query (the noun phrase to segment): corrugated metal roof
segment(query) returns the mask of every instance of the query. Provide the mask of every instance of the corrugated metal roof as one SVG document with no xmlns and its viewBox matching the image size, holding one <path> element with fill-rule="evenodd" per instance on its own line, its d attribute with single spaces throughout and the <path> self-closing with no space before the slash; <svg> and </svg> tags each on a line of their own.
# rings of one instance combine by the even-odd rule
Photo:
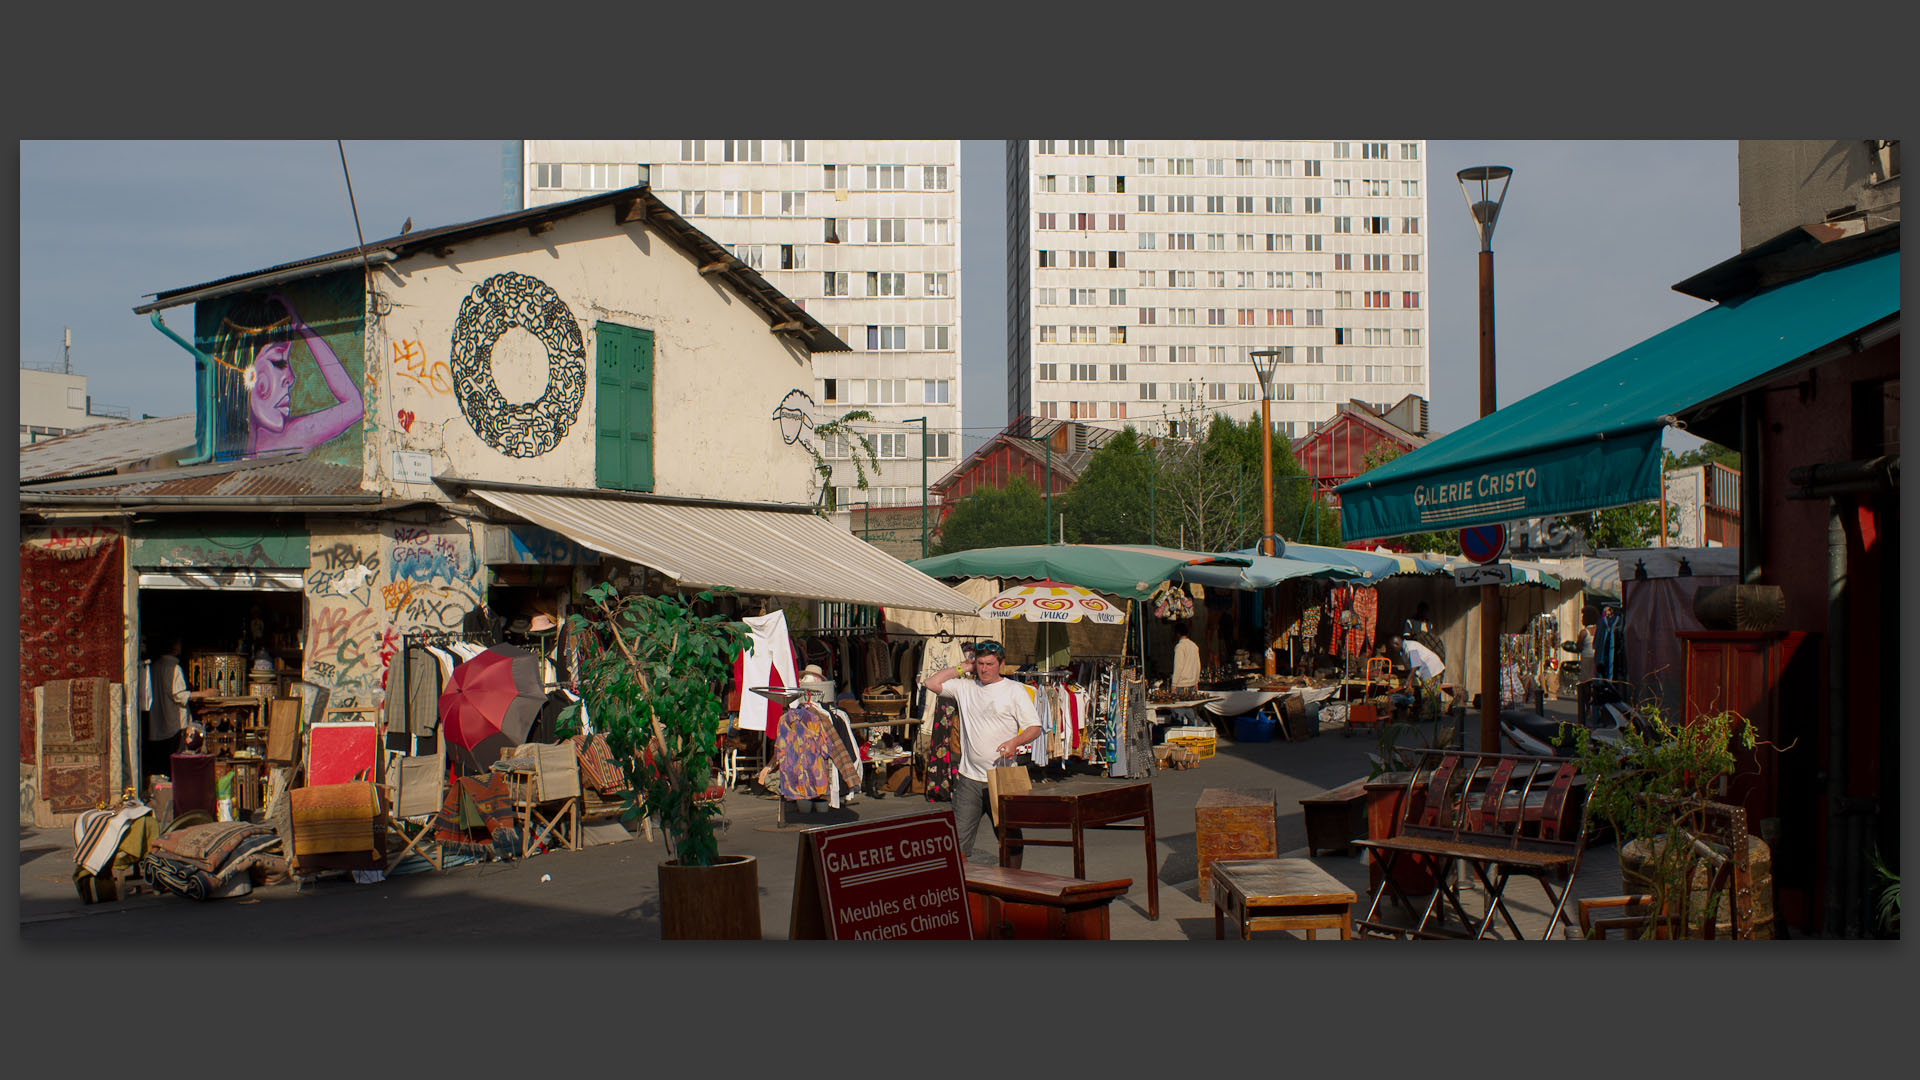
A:
<svg viewBox="0 0 1920 1080">
<path fill-rule="evenodd" d="M 20 447 L 19 478 L 23 484 L 77 477 L 110 474 L 121 468 L 194 444 L 194 415 L 188 415 L 102 425 Z"/>
<path fill-rule="evenodd" d="M 603 553 L 658 570 L 684 587 L 728 587 L 747 593 L 973 615 L 979 606 L 963 595 L 804 510 L 790 513 L 729 507 L 653 503 L 582 496 L 547 495 L 474 488 L 473 494 L 497 507 Z"/>
<path fill-rule="evenodd" d="M 112 495 L 132 500 L 149 496 L 240 497 L 284 497 L 295 500 L 303 496 L 332 496 L 369 494 L 362 489 L 360 469 L 317 461 L 308 456 L 277 456 L 113 476 L 84 478 L 37 485 L 21 490 L 22 502 L 31 502 L 36 495 Z"/>
<path fill-rule="evenodd" d="M 646 223 L 683 249 L 701 257 L 704 262 L 724 261 L 726 268 L 717 272 L 775 324 L 799 323 L 798 332 L 813 352 L 849 351 L 849 346 L 725 247 L 674 212 L 644 184 L 557 203 L 531 207 L 458 224 L 415 231 L 365 244 L 366 253 L 387 252 L 399 258 L 423 251 L 448 248 L 455 243 L 635 201 L 643 205 Z M 363 251 L 357 247 L 295 260 L 194 285 L 162 290 L 154 296 L 157 304 L 203 290 L 243 283 L 249 279 L 309 267 L 319 268 Z"/>
</svg>

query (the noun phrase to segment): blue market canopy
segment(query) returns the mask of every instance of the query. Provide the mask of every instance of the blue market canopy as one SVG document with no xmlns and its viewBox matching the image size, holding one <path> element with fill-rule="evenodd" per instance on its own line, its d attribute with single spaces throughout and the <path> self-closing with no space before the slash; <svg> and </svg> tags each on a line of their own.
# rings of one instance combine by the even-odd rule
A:
<svg viewBox="0 0 1920 1080">
<path fill-rule="evenodd" d="M 1140 545 L 1092 545 L 1054 544 L 975 549 L 909 562 L 913 568 L 933 578 L 990 577 L 1025 579 L 1050 579 L 1095 590 L 1125 599 L 1144 599 L 1179 570 L 1192 565 L 1211 564 L 1246 566 L 1246 558 Z"/>
<path fill-rule="evenodd" d="M 1750 388 L 1786 364 L 1899 313 L 1899 252 L 1895 251 L 1862 259 L 1713 307 L 1568 378 L 1339 486 L 1344 538 L 1384 537 L 1596 510 L 1659 498 L 1663 430 L 1677 415 Z"/>
<path fill-rule="evenodd" d="M 1403 554 L 1367 552 L 1351 549 L 1307 544 L 1288 541 L 1282 559 L 1321 564 L 1349 570 L 1365 584 L 1371 584 L 1398 574 L 1414 574 L 1418 575 L 1446 573 L 1444 565 L 1435 561 Z M 1256 548 L 1234 553 L 1243 556 L 1252 554 Z"/>
<path fill-rule="evenodd" d="M 1349 579 L 1363 577 L 1361 573 L 1351 567 L 1293 557 L 1270 557 L 1249 552 L 1236 552 L 1236 556 L 1246 562 L 1244 567 L 1216 563 L 1187 566 L 1175 572 L 1174 580 L 1215 588 L 1254 590 L 1266 588 L 1285 580 L 1304 577 Z"/>
</svg>

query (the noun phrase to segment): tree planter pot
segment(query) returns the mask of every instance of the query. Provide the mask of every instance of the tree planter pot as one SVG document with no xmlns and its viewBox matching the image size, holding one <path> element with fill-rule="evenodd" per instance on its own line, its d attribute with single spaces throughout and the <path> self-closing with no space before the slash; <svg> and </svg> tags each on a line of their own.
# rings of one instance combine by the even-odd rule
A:
<svg viewBox="0 0 1920 1080">
<path fill-rule="evenodd" d="M 1754 934 L 1756 940 L 1772 939 L 1774 935 L 1773 889 L 1770 849 L 1759 837 L 1748 835 L 1748 857 L 1751 870 Z M 1619 852 L 1621 879 L 1626 892 L 1652 894 L 1655 869 L 1653 865 L 1665 840 L 1652 843 L 1645 839 L 1634 839 L 1621 846 Z M 1689 888 L 1687 925 L 1698 926 L 1704 915 L 1708 898 L 1707 890 L 1711 869 L 1703 862 L 1694 866 Z M 1716 909 L 1715 934 L 1716 939 L 1730 939 L 1733 935 L 1730 896 L 1722 892 Z M 1698 936 L 1697 929 L 1689 936 Z"/>
<path fill-rule="evenodd" d="M 662 938 L 672 940 L 758 939 L 762 938 L 756 857 L 735 855 L 722 857 L 711 867 L 687 867 L 672 859 L 658 866 Z"/>
</svg>

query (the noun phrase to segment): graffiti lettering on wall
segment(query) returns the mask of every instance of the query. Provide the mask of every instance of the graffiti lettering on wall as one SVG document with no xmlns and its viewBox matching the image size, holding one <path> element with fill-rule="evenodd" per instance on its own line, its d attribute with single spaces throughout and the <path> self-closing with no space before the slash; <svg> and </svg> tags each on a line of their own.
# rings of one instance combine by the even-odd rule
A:
<svg viewBox="0 0 1920 1080">
<path fill-rule="evenodd" d="M 350 543 L 339 543 L 327 548 L 314 551 L 306 582 L 307 591 L 311 597 L 336 597 L 353 600 L 362 606 L 369 606 L 372 601 L 372 587 L 379 563 L 378 551 L 361 549 Z"/>
<path fill-rule="evenodd" d="M 414 526 L 391 526 L 388 532 L 389 552 L 387 582 L 382 588 L 382 597 L 387 606 L 389 619 L 404 630 L 458 630 L 478 602 L 477 575 L 470 534 L 461 530 L 436 531 Z"/>
<path fill-rule="evenodd" d="M 199 378 L 211 381 L 212 415 L 201 422 L 211 424 L 215 451 L 223 459 L 283 451 L 306 451 L 325 446 L 324 461 L 359 466 L 361 422 L 364 416 L 364 281 L 357 271 L 290 285 L 285 292 L 253 293 L 201 303 L 196 308 L 196 347 L 206 360 Z"/>
<path fill-rule="evenodd" d="M 466 420 L 484 442 L 510 457 L 539 457 L 553 449 L 573 426 L 585 396 L 586 375 L 584 346 L 578 323 L 567 305 L 551 287 L 537 278 L 517 273 L 502 273 L 487 278 L 466 296 L 453 329 L 450 367 L 457 401 Z M 503 335 L 513 327 L 527 331 L 544 346 L 548 365 L 545 391 L 531 403 L 507 403 L 497 386 L 493 365 L 493 350 Z"/>
<path fill-rule="evenodd" d="M 405 339 L 392 342 L 393 360 L 396 375 L 412 381 L 430 393 L 442 395 L 450 393 L 453 388 L 451 370 L 446 362 L 428 360 L 423 343 L 417 340 Z"/>
<path fill-rule="evenodd" d="M 308 677 L 330 687 L 333 701 L 341 705 L 378 704 L 377 692 L 382 681 L 378 658 L 380 632 L 372 608 L 350 602 L 317 607 L 311 619 L 306 650 Z"/>
<path fill-rule="evenodd" d="M 118 538 L 120 534 L 117 530 L 104 527 L 55 527 L 31 530 L 23 536 L 23 547 L 61 559 L 84 560 L 96 554 L 101 546 Z"/>
<path fill-rule="evenodd" d="M 541 565 L 556 565 L 591 564 L 598 562 L 598 553 L 582 547 L 563 536 L 538 526 L 516 526 L 508 527 L 510 551 L 509 560 L 514 563 Z"/>
</svg>

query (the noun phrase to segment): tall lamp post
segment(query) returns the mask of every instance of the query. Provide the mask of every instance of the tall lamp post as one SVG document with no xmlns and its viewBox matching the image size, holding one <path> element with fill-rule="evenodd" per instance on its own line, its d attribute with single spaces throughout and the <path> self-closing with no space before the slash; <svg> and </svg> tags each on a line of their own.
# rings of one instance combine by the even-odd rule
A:
<svg viewBox="0 0 1920 1080">
<path fill-rule="evenodd" d="M 1491 241 L 1512 172 L 1511 167 L 1487 165 L 1465 168 L 1456 173 L 1481 243 L 1478 264 L 1479 275 L 1480 415 L 1484 417 L 1496 411 L 1496 382 L 1494 320 L 1494 265 Z M 1481 586 L 1481 708 L 1480 749 L 1484 752 L 1497 751 L 1499 744 L 1499 639 L 1502 617 L 1500 587 L 1496 583 Z"/>
<path fill-rule="evenodd" d="M 921 559 L 928 557 L 928 450 L 927 417 L 923 417 L 906 420 L 902 423 L 916 423 L 920 424 L 922 472 L 921 524 L 922 528 L 921 543 Z"/>
<path fill-rule="evenodd" d="M 1249 356 L 1254 365 L 1262 387 L 1261 408 L 1261 432 L 1263 491 L 1263 530 L 1259 547 L 1262 554 L 1274 557 L 1273 486 L 1270 405 L 1272 394 L 1272 382 L 1282 351 L 1277 349 L 1251 350 Z M 1276 675 L 1276 662 L 1273 649 L 1269 647 L 1263 650 L 1263 675 L 1270 676 Z"/>
</svg>

